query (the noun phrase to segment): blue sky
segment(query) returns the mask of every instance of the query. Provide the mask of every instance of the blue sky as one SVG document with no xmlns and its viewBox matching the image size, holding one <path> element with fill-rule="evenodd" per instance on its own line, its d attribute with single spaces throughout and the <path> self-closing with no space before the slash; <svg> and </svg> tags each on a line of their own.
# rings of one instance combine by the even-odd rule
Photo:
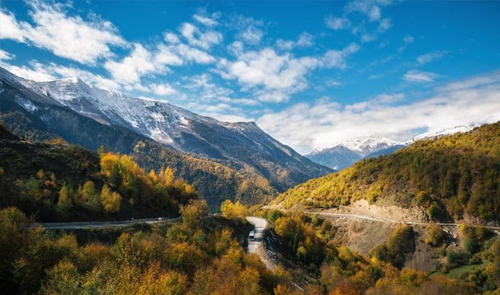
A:
<svg viewBox="0 0 500 295">
<path fill-rule="evenodd" d="M 0 65 L 25 78 L 42 81 L 75 76 L 91 84 L 134 96 L 165 100 L 193 111 L 227 121 L 254 120 L 268 133 L 303 153 L 349 139 L 370 136 L 383 136 L 402 141 L 410 139 L 421 131 L 433 131 L 464 124 L 500 121 L 500 1 L 421 1 L 357 0 L 349 1 L 78 1 L 71 2 L 23 1 L 0 1 Z"/>
</svg>

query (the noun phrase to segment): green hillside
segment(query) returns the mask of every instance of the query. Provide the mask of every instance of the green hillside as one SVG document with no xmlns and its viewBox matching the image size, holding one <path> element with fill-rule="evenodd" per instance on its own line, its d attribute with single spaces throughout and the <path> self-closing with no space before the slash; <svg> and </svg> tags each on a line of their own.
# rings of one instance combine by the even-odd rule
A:
<svg viewBox="0 0 500 295">
<path fill-rule="evenodd" d="M 391 203 L 406 207 L 413 206 L 421 206 L 426 209 L 431 219 L 440 220 L 460 219 L 466 214 L 487 221 L 500 221 L 500 122 L 478 127 L 470 132 L 441 137 L 433 140 L 427 139 L 418 141 L 392 155 L 362 160 L 350 168 L 298 185 L 279 196 L 274 202 L 288 208 L 298 205 L 315 208 L 329 208 L 341 205 L 347 205 L 359 199 L 365 199 L 372 203 Z"/>
</svg>

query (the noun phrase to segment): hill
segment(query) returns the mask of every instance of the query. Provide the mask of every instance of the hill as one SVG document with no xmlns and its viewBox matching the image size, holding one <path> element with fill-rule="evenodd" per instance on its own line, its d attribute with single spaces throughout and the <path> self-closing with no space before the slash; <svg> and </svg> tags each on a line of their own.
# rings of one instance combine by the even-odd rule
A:
<svg viewBox="0 0 500 295">
<path fill-rule="evenodd" d="M 146 174 L 129 156 L 110 153 L 98 154 L 78 146 L 58 142 L 48 143 L 24 142 L 0 125 L 0 207 L 16 206 L 29 215 L 43 221 L 114 219 L 128 219 L 134 217 L 154 217 L 178 214 L 179 206 L 185 204 L 191 199 L 197 197 L 195 190 L 183 180 L 174 176 L 171 169 Z"/>
<path fill-rule="evenodd" d="M 274 202 L 286 208 L 301 206 L 320 208 L 329 208 L 341 205 L 347 205 L 357 200 L 365 199 L 372 203 L 383 204 L 395 204 L 402 207 L 420 206 L 427 211 L 430 219 L 439 220 L 479 219 L 481 221 L 500 221 L 500 122 L 482 126 L 469 132 L 440 137 L 433 140 L 428 139 L 420 140 L 390 155 L 377 158 L 365 159 L 346 169 L 299 185 L 280 195 Z"/>
</svg>

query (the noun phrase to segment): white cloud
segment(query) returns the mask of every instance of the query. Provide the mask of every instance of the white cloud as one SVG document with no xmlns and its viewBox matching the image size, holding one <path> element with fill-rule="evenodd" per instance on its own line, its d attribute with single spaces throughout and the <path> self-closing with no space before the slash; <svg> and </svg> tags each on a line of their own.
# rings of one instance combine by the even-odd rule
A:
<svg viewBox="0 0 500 295">
<path fill-rule="evenodd" d="M 219 24 L 214 18 L 212 18 L 198 14 L 197 14 L 192 17 L 196 20 L 196 21 L 206 26 L 213 27 L 211 26 L 215 26 Z"/>
<path fill-rule="evenodd" d="M 289 40 L 278 39 L 276 42 L 276 46 L 280 49 L 285 51 L 289 51 L 292 50 L 296 42 Z"/>
<path fill-rule="evenodd" d="M 500 120 L 500 72 L 485 75 L 451 83 L 436 89 L 436 95 L 420 101 L 402 104 L 403 94 L 384 94 L 373 99 L 363 105 L 352 104 L 343 106 L 335 102 L 325 100 L 321 100 L 314 103 L 300 103 L 278 112 L 265 114 L 256 121 L 267 132 L 279 140 L 305 153 L 315 149 L 328 147 L 337 142 L 355 138 L 359 138 L 371 136 L 388 137 L 395 140 L 406 141 L 417 135 L 417 130 L 441 130 L 445 128 L 474 123 L 490 123 Z"/>
<path fill-rule="evenodd" d="M 325 19 L 325 26 L 334 30 L 351 29 L 352 34 L 359 36 L 363 43 L 374 41 L 383 33 L 392 27 L 392 21 L 388 18 L 382 18 L 382 7 L 390 5 L 397 1 L 391 0 L 355 0 L 347 3 L 344 7 L 344 12 L 341 17 L 337 17 L 329 15 Z M 351 13 L 358 13 L 362 15 L 362 20 L 355 22 L 351 21 Z"/>
<path fill-rule="evenodd" d="M 397 1 L 389 0 L 355 0 L 348 3 L 345 8 L 346 12 L 350 13 L 351 12 L 357 12 L 362 14 L 368 17 L 369 21 L 373 22 L 381 20 L 381 7 L 390 5 Z"/>
<path fill-rule="evenodd" d="M 0 49 L 0 61 L 5 60 L 10 60 L 15 58 L 15 55 Z"/>
<path fill-rule="evenodd" d="M 260 29 L 252 25 L 249 25 L 243 32 L 239 34 L 239 38 L 240 38 L 245 41 L 249 44 L 255 45 L 260 43 L 264 35 L 264 32 Z"/>
<path fill-rule="evenodd" d="M 166 83 L 157 84 L 153 83 L 154 84 L 151 84 L 149 88 L 156 94 L 160 96 L 169 96 L 177 93 L 177 90 L 176 90 L 170 85 Z"/>
<path fill-rule="evenodd" d="M 455 91 L 468 89 L 472 88 L 476 88 L 495 85 L 500 83 L 500 71 L 496 71 L 485 75 L 480 75 L 463 80 L 449 83 L 442 87 L 438 89 L 441 91 Z"/>
<path fill-rule="evenodd" d="M 232 78 L 237 79 L 240 84 L 250 86 L 262 86 L 268 89 L 289 89 L 293 87 L 301 87 L 305 82 L 303 79 L 305 74 L 310 70 L 318 66 L 318 59 L 306 57 L 300 58 L 295 58 L 289 54 L 279 55 L 272 49 L 266 48 L 260 51 L 252 51 L 242 54 L 237 61 L 222 63 L 228 74 Z"/>
<path fill-rule="evenodd" d="M 179 37 L 175 34 L 171 32 L 166 32 L 164 35 L 164 39 L 167 43 L 174 44 L 180 43 L 180 41 Z"/>
<path fill-rule="evenodd" d="M 183 64 L 184 63 L 180 56 L 176 53 L 174 51 L 173 48 L 160 44 L 154 58 L 156 62 L 163 65 L 167 65 L 178 66 Z"/>
<path fill-rule="evenodd" d="M 124 85 L 129 84 L 129 89 L 132 84 L 137 85 L 131 89 L 141 89 L 138 84 L 143 76 L 150 75 L 164 74 L 169 72 L 168 66 L 179 66 L 189 62 L 204 64 L 213 63 L 215 58 L 203 51 L 185 44 L 170 44 L 172 45 L 158 44 L 154 50 L 147 49 L 139 43 L 135 43 L 133 48 L 129 55 L 118 61 L 108 61 L 103 65 L 110 73 L 114 80 Z"/>
<path fill-rule="evenodd" d="M 30 3 L 29 14 L 33 22 L 33 25 L 27 22 L 18 22 L 12 14 L 4 11 L 0 12 L 0 38 L 12 39 L 16 41 L 28 43 L 40 48 L 46 49 L 58 56 L 74 60 L 81 63 L 94 64 L 100 59 L 104 58 L 108 58 L 112 56 L 111 46 L 125 46 L 126 42 L 119 34 L 117 29 L 108 21 L 102 20 L 98 16 L 92 15 L 90 20 L 86 21 L 79 16 L 69 16 L 65 10 L 67 6 L 60 4 L 52 4 L 50 5 L 40 1 L 34 1 Z"/>
<path fill-rule="evenodd" d="M 428 63 L 435 60 L 440 59 L 448 54 L 447 51 L 436 51 L 430 53 L 418 56 L 416 62 L 421 65 Z"/>
<path fill-rule="evenodd" d="M 20 42 L 24 42 L 24 33 L 20 25 L 15 18 L 15 16 L 11 13 L 0 8 L 0 39 L 11 39 Z"/>
<path fill-rule="evenodd" d="M 314 45 L 314 36 L 306 32 L 303 32 L 299 37 L 299 38 L 296 43 L 297 46 L 300 47 L 310 47 Z"/>
<path fill-rule="evenodd" d="M 232 18 L 228 26 L 233 29 L 237 32 L 236 37 L 237 40 L 242 41 L 247 44 L 254 45 L 258 45 L 261 41 L 265 34 L 264 29 L 265 29 L 264 24 L 261 20 L 256 20 L 250 17 L 238 16 Z"/>
<path fill-rule="evenodd" d="M 196 100 L 200 99 L 204 101 L 222 101 L 228 103 L 234 101 L 229 96 L 233 94 L 232 90 L 223 87 L 216 83 L 212 82 L 213 79 L 211 75 L 204 73 L 204 74 L 192 76 L 189 79 L 189 83 L 184 84 L 184 87 L 195 91 Z"/>
<path fill-rule="evenodd" d="M 357 52 L 360 48 L 358 45 L 353 43 L 341 50 L 331 50 L 325 53 L 325 54 L 322 58 L 322 62 L 325 67 L 332 68 L 341 68 L 341 69 L 346 67 L 346 61 L 347 57 Z"/>
<path fill-rule="evenodd" d="M 56 77 L 44 68 L 42 65 L 35 61 L 30 62 L 30 66 L 19 66 L 13 65 L 6 63 L 0 61 L 0 65 L 9 71 L 18 76 L 26 79 L 43 82 L 51 81 L 56 79 Z"/>
<path fill-rule="evenodd" d="M 405 37 L 403 39 L 403 44 L 399 47 L 398 52 L 399 53 L 401 54 L 402 53 L 405 51 L 408 45 L 414 43 L 415 39 L 410 35 L 405 35 Z"/>
<path fill-rule="evenodd" d="M 335 30 L 339 30 L 344 29 L 350 27 L 351 23 L 348 18 L 343 17 L 339 17 L 327 16 L 325 19 L 325 25 L 329 28 Z"/>
<path fill-rule="evenodd" d="M 429 72 L 424 72 L 413 70 L 409 70 L 403 77 L 404 80 L 411 82 L 423 83 L 430 82 L 435 82 L 433 81 L 440 76 L 436 74 Z"/>
<path fill-rule="evenodd" d="M 357 44 L 352 44 L 341 50 L 331 50 L 327 52 L 322 56 L 316 57 L 310 57 L 308 56 L 297 58 L 289 53 L 280 55 L 270 48 L 265 48 L 259 51 L 241 52 L 237 57 L 237 61 L 220 60 L 219 67 L 221 76 L 226 79 L 234 79 L 246 89 L 254 89 L 257 96 L 260 101 L 271 102 L 278 102 L 287 101 L 292 94 L 302 90 L 307 87 L 306 75 L 313 70 L 321 67 L 328 68 L 337 68 L 341 69 L 346 67 L 346 58 L 360 49 Z"/>
<path fill-rule="evenodd" d="M 161 64 L 160 68 L 154 63 L 152 54 L 140 44 L 136 43 L 130 55 L 117 62 L 115 61 L 107 61 L 104 66 L 110 73 L 114 80 L 124 84 L 130 84 L 140 82 L 141 76 L 146 74 L 164 70 Z"/>
<path fill-rule="evenodd" d="M 180 44 L 175 47 L 176 52 L 185 60 L 201 64 L 207 64 L 215 62 L 215 58 L 207 53 L 198 49 L 190 47 L 190 46 L 184 44 Z"/>
<path fill-rule="evenodd" d="M 44 82 L 65 78 L 79 78 L 85 82 L 104 89 L 117 91 L 122 86 L 114 81 L 81 69 L 65 66 L 61 66 L 54 63 L 44 64 L 34 60 L 29 63 L 29 66 L 17 66 L 0 62 L 0 65 L 16 75 L 23 78 L 35 81 Z"/>
<path fill-rule="evenodd" d="M 405 35 L 405 37 L 403 39 L 404 43 L 409 44 L 413 43 L 414 41 L 414 37 L 413 37 L 410 35 Z"/>
<path fill-rule="evenodd" d="M 392 27 L 392 21 L 390 19 L 386 18 L 385 18 L 380 21 L 379 26 L 377 30 L 380 33 L 382 33 L 386 31 L 391 27 Z"/>
<path fill-rule="evenodd" d="M 314 36 L 306 32 L 304 32 L 298 37 L 297 41 L 295 41 L 279 39 L 276 41 L 276 46 L 280 49 L 285 51 L 289 51 L 294 48 L 296 47 L 301 48 L 305 48 L 310 47 L 314 45 Z"/>
<path fill-rule="evenodd" d="M 182 35 L 187 40 L 190 45 L 200 47 L 206 50 L 210 49 L 213 46 L 221 43 L 223 39 L 222 34 L 213 30 L 209 30 L 205 32 L 203 32 L 197 27 L 190 23 L 184 23 L 179 30 Z"/>
</svg>

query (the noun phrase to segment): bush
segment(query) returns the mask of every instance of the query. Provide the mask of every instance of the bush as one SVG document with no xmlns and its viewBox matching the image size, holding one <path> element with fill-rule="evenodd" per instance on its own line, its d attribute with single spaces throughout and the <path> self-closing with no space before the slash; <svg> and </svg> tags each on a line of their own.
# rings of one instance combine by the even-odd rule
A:
<svg viewBox="0 0 500 295">
<path fill-rule="evenodd" d="M 438 247 L 442 244 L 446 237 L 446 233 L 444 231 L 440 226 L 433 222 L 431 222 L 427 230 L 427 237 L 425 240 L 426 243 L 434 247 Z"/>
</svg>

